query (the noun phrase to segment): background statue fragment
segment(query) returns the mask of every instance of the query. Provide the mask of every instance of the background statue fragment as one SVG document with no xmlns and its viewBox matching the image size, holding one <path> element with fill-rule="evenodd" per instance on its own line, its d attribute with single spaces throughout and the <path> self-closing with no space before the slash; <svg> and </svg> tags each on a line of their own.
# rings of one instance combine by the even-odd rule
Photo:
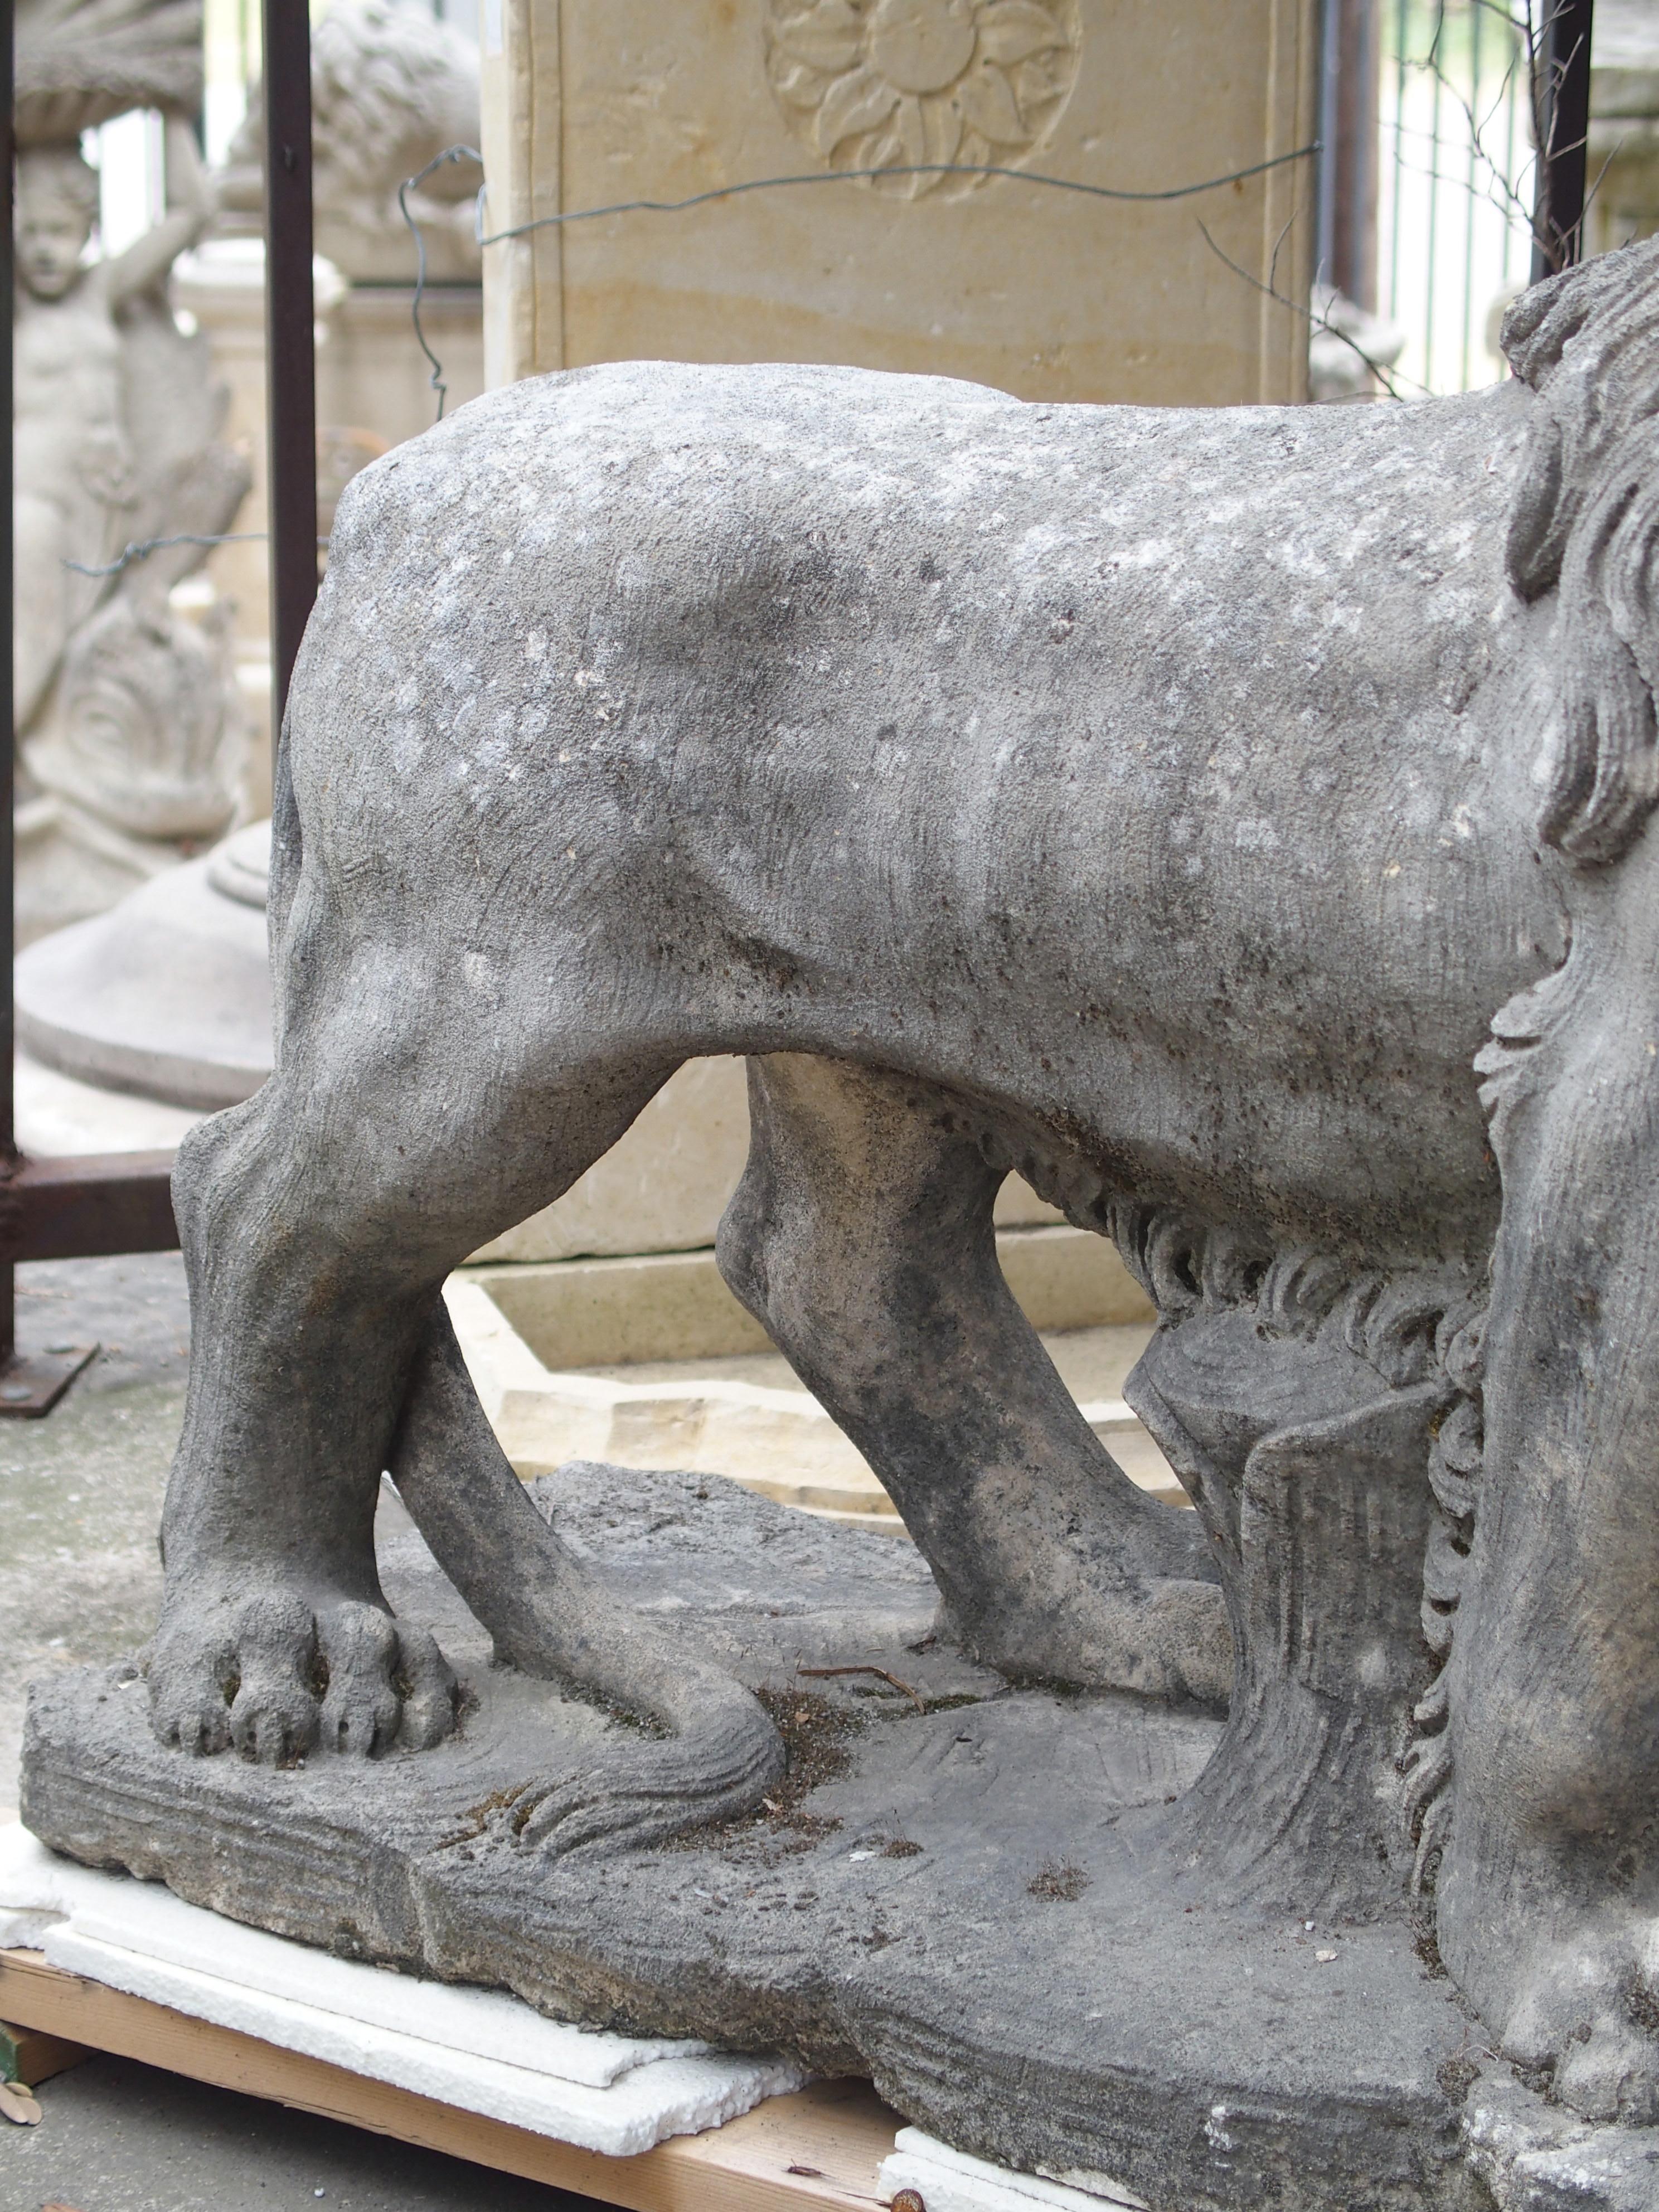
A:
<svg viewBox="0 0 1659 2212">
<path fill-rule="evenodd" d="M 398 187 L 451 147 L 477 148 L 480 133 L 477 47 L 411 0 L 336 0 L 313 32 L 313 181 L 317 248 L 356 283 L 410 283 L 416 275 L 416 248 L 398 202 Z M 477 283 L 482 269 L 474 202 L 483 179 L 477 160 L 447 162 L 407 197 L 425 240 L 428 282 Z M 259 91 L 253 88 L 246 120 L 232 142 L 219 190 L 231 221 L 252 227 L 263 205 Z"/>
<path fill-rule="evenodd" d="M 80 15 L 21 20 L 20 72 L 43 88 L 24 100 L 16 183 L 15 714 L 24 771 L 17 885 L 21 939 L 98 909 L 227 829 L 236 809 L 243 733 L 229 657 L 226 610 L 208 598 L 198 620 L 175 611 L 168 594 L 206 560 L 204 546 L 181 543 L 120 564 L 124 550 L 163 538 L 209 538 L 230 529 L 250 481 L 247 462 L 221 439 L 226 398 L 211 376 L 204 338 L 179 329 L 166 295 L 171 266 L 212 220 L 216 204 L 185 122 L 167 124 L 167 210 L 151 230 L 118 255 L 86 260 L 98 216 L 99 183 L 74 137 L 38 134 L 106 117 L 137 90 L 157 100 L 179 80 L 172 9 L 117 24 L 108 81 L 100 76 L 105 32 Z M 130 47 L 156 65 L 145 78 Z"/>
</svg>

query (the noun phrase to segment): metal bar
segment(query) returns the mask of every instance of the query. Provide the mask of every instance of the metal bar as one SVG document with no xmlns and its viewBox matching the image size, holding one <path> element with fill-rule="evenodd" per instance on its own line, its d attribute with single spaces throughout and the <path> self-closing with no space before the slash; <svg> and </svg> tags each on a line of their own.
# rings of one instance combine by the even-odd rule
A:
<svg viewBox="0 0 1659 2212">
<path fill-rule="evenodd" d="M 1476 236 L 1477 144 L 1480 124 L 1481 39 L 1484 9 L 1478 4 L 1472 9 L 1469 21 L 1470 114 L 1473 119 L 1467 156 L 1466 173 L 1467 203 L 1464 241 L 1465 293 L 1460 357 L 1460 389 L 1469 389 L 1474 324 L 1477 311 L 1473 283 Z"/>
<path fill-rule="evenodd" d="M 1374 313 L 1377 303 L 1377 263 L 1380 153 L 1379 76 L 1381 52 L 1380 0 L 1346 0 L 1348 38 L 1345 62 L 1340 131 L 1346 152 L 1346 239 L 1339 256 L 1341 289 L 1363 308 Z"/>
<path fill-rule="evenodd" d="M 1407 0 L 1397 0 L 1395 16 L 1395 153 L 1393 173 L 1393 217 L 1390 235 L 1389 285 L 1387 312 L 1392 319 L 1399 313 L 1399 274 L 1405 153 L 1404 143 L 1408 22 Z"/>
<path fill-rule="evenodd" d="M 1440 209 L 1441 117 L 1443 88 L 1441 69 L 1437 65 L 1432 82 L 1429 162 L 1423 381 L 1427 391 L 1435 392 L 1434 347 L 1437 261 Z M 1432 59 L 1438 64 L 1445 21 L 1445 0 L 1440 0 L 1430 51 Z"/>
<path fill-rule="evenodd" d="M 3 737 L 0 743 L 0 1176 L 8 1173 L 15 1159 L 14 957 L 15 836 L 14 832 L 15 732 L 14 714 L 14 333 L 15 141 L 15 0 L 0 0 L 0 152 L 3 154 L 8 205 L 0 240 L 0 421 L 5 427 L 0 444 L 0 541 L 4 546 L 3 577 L 0 577 L 0 690 L 3 695 Z M 11 1360 L 15 1351 L 15 1281 L 11 1259 L 0 1254 L 0 1368 Z"/>
<path fill-rule="evenodd" d="M 1540 79 L 1537 99 L 1541 124 L 1538 160 L 1531 279 L 1534 283 L 1577 263 L 1582 255 L 1589 107 L 1593 0 L 1547 0 L 1547 14 L 1537 58 Z"/>
<path fill-rule="evenodd" d="M 165 1151 L 25 1160 L 7 1187 L 9 1240 L 17 1259 L 46 1261 L 176 1249 L 179 1241 L 169 1188 L 174 1155 Z"/>
<path fill-rule="evenodd" d="M 264 81 L 265 107 L 265 219 L 270 529 L 274 740 L 279 737 L 292 669 L 318 587 L 318 556 L 310 43 L 307 0 L 266 0 L 264 21 Z"/>
<path fill-rule="evenodd" d="M 1320 21 L 1321 38 L 1318 120 L 1319 154 L 1316 183 L 1316 281 L 1338 286 L 1337 276 L 1339 204 L 1341 187 L 1339 106 L 1340 83 L 1342 0 L 1322 0 Z"/>
<path fill-rule="evenodd" d="M 1504 176 L 1518 198 L 1520 179 L 1516 163 L 1516 124 L 1521 105 L 1522 62 L 1517 33 L 1510 30 L 1510 55 L 1506 83 L 1506 136 Z M 1510 282 L 1516 228 L 1512 204 L 1506 204 L 1501 280 L 1505 287 Z"/>
<path fill-rule="evenodd" d="M 1378 158 L 1378 0 L 1323 0 L 1322 16 L 1320 153 L 1316 185 L 1316 277 L 1369 311 L 1376 308 Z"/>
</svg>

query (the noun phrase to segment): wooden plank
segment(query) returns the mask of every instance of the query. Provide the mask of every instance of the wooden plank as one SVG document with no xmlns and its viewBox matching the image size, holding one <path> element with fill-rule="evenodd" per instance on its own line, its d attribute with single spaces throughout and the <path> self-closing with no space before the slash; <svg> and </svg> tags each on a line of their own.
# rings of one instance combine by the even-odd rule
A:
<svg viewBox="0 0 1659 2212">
<path fill-rule="evenodd" d="M 0 2057 L 9 2045 L 15 2068 L 16 2078 L 30 2088 L 74 2066 L 93 2055 L 88 2047 L 0 2018 Z"/>
<path fill-rule="evenodd" d="M 632 2212 L 866 2212 L 884 2203 L 876 2173 L 901 2122 L 863 2081 L 830 2081 L 765 2102 L 749 2113 L 701 2136 L 672 2138 L 647 2153 L 622 2160 L 589 2152 L 376 2081 L 53 1968 L 38 1953 L 0 1951 L 0 2019 L 218 2086 L 267 2099 L 528 2179 L 582 2193 Z"/>
</svg>

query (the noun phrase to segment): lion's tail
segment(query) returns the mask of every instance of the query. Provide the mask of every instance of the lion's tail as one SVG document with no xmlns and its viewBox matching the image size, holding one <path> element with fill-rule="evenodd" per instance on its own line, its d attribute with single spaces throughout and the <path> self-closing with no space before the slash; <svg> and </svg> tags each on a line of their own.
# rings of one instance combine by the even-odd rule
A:
<svg viewBox="0 0 1659 2212">
<path fill-rule="evenodd" d="M 637 1842 L 747 1810 L 781 1775 L 782 1745 L 758 1699 L 732 1677 L 637 1615 L 546 1524 L 501 1449 L 480 1404 L 441 1299 L 414 1367 L 392 1452 L 392 1475 L 423 1538 L 506 1662 L 534 1676 L 562 1680 L 608 1706 L 669 1731 L 668 1742 L 628 1739 L 580 1773 L 544 1777 L 518 1801 L 514 1831 L 559 1851 L 625 1828 Z"/>
</svg>

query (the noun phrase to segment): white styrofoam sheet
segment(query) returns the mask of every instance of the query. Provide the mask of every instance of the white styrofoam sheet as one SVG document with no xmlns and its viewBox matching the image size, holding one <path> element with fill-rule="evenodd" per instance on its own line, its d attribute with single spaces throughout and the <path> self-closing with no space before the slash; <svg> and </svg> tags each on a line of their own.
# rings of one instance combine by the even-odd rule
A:
<svg viewBox="0 0 1659 2212">
<path fill-rule="evenodd" d="M 549 2021 L 520 2001 L 498 1992 L 453 1987 L 342 1960 L 189 1905 L 158 1886 L 81 1868 L 49 1852 L 19 1826 L 0 1826 L 0 1948 L 40 1948 L 52 1964 L 197 2017 L 446 2103 L 609 2155 L 633 2155 L 673 2135 L 702 2131 L 803 2083 L 803 2073 L 783 2061 L 725 2057 L 700 2044 L 621 2036 Z"/>
<path fill-rule="evenodd" d="M 1127 2212 L 1147 2212 L 1143 2200 L 1101 2173 L 1072 2173 L 1062 2179 L 1018 2173 L 955 2149 L 913 2127 L 899 2130 L 893 2151 L 879 2168 L 879 2187 L 884 2199 L 908 2187 L 921 2197 L 928 2212 L 1109 2212 L 1109 2208 L 1127 2208 Z"/>
</svg>

